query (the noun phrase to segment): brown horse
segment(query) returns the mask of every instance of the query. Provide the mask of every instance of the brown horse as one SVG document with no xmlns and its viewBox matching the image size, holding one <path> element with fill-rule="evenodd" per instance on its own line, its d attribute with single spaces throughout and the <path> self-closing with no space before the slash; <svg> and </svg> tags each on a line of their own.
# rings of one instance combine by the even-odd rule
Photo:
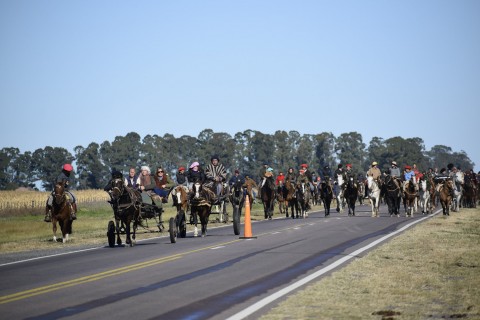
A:
<svg viewBox="0 0 480 320">
<path fill-rule="evenodd" d="M 286 210 L 285 211 L 286 202 L 285 200 L 287 196 L 288 192 L 283 182 L 281 180 L 277 186 L 276 195 L 276 202 L 277 200 L 279 206 L 279 210 L 280 214 L 284 214 Z"/>
<path fill-rule="evenodd" d="M 175 205 L 177 212 L 175 218 L 176 234 L 179 234 L 181 238 L 186 238 L 186 214 L 189 208 L 189 201 L 187 192 L 184 186 L 180 185 L 175 187 L 176 197 L 177 197 L 177 201 Z"/>
<path fill-rule="evenodd" d="M 201 183 L 195 183 L 192 187 L 192 193 L 190 201 L 191 209 L 191 213 L 193 217 L 194 231 L 194 237 L 198 236 L 198 227 L 197 229 L 198 219 L 200 218 L 202 237 L 205 237 L 207 234 L 207 227 L 211 210 L 212 203 L 214 194 L 211 190 L 206 187 L 204 188 Z"/>
<path fill-rule="evenodd" d="M 417 192 L 416 192 L 414 183 L 410 180 L 405 185 L 403 192 L 403 199 L 404 207 L 406 214 L 407 218 L 408 216 L 412 217 L 415 210 L 415 202 L 417 199 Z"/>
<path fill-rule="evenodd" d="M 285 213 L 287 218 L 289 217 L 289 213 L 288 212 L 290 208 L 292 220 L 293 219 L 295 218 L 299 218 L 299 207 L 298 200 L 296 196 L 296 192 L 295 187 L 290 181 L 291 180 L 287 180 L 285 183 L 285 188 L 287 192 L 285 199 L 286 204 L 285 209 Z"/>
<path fill-rule="evenodd" d="M 111 204 L 114 212 L 115 220 L 116 242 L 118 246 L 122 245 L 122 241 L 120 237 L 120 223 L 124 226 L 126 235 L 126 244 L 132 246 L 136 236 L 136 231 L 139 221 L 141 213 L 142 199 L 141 194 L 137 191 L 125 185 L 123 178 L 111 179 L 110 188 Z M 109 246 L 114 248 L 113 222 L 109 222 Z M 133 233 L 131 230 L 131 225 L 133 221 Z"/>
<path fill-rule="evenodd" d="M 52 206 L 52 214 L 53 236 L 53 241 L 56 242 L 57 240 L 56 234 L 57 230 L 57 220 L 62 232 L 62 240 L 64 244 L 69 238 L 69 236 L 72 232 L 72 216 L 73 209 L 71 199 L 68 199 L 65 190 L 65 186 L 63 182 L 58 182 L 54 188 L 54 192 Z"/>
<path fill-rule="evenodd" d="M 451 206 L 453 198 L 452 195 L 454 188 L 454 184 L 452 180 L 448 178 L 445 182 L 438 187 L 439 196 L 443 211 L 443 215 L 449 215 L 450 206 Z"/>
</svg>

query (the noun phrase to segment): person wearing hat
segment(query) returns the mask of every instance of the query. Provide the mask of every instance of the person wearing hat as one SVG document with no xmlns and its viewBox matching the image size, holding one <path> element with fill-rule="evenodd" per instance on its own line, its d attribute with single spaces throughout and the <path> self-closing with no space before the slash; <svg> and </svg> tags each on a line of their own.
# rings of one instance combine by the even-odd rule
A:
<svg viewBox="0 0 480 320">
<path fill-rule="evenodd" d="M 312 172 L 308 169 L 308 165 L 306 164 L 301 164 L 301 169 L 303 169 L 305 174 L 307 177 L 309 182 L 310 190 L 313 194 L 314 188 L 313 181 L 313 177 Z"/>
<path fill-rule="evenodd" d="M 331 175 L 331 170 L 329 166 L 327 165 L 326 164 L 323 168 L 322 172 L 323 178 L 322 176 L 323 181 L 327 182 L 330 181 Z"/>
<path fill-rule="evenodd" d="M 258 173 L 258 178 L 261 185 L 263 182 L 264 177 L 266 172 L 269 167 L 269 166 L 268 162 L 263 162 L 263 165 L 260 169 Z"/>
<path fill-rule="evenodd" d="M 245 180 L 240 173 L 238 169 L 237 168 L 234 172 L 234 175 L 230 178 L 229 183 L 230 187 L 231 186 L 235 185 L 239 180 L 242 185 L 245 183 Z"/>
<path fill-rule="evenodd" d="M 372 176 L 374 180 L 378 180 L 381 176 L 381 172 L 379 168 L 377 167 L 378 163 L 375 161 L 373 162 L 372 163 L 371 167 L 367 172 L 367 177 L 370 176 Z"/>
<path fill-rule="evenodd" d="M 396 161 L 392 161 L 391 163 L 390 174 L 392 177 L 400 178 L 401 176 L 400 168 L 398 168 Z"/>
<path fill-rule="evenodd" d="M 413 171 L 411 166 L 407 165 L 405 167 L 403 183 L 403 190 L 406 191 L 406 186 L 409 181 L 412 181 L 414 185 L 416 193 L 417 191 L 418 193 L 418 184 L 417 184 L 414 171 Z"/>
<path fill-rule="evenodd" d="M 200 162 L 194 161 L 189 167 L 189 169 L 187 173 L 188 188 L 191 192 L 192 186 L 194 183 L 198 183 L 202 184 L 204 183 L 206 179 L 205 174 L 199 163 Z"/>
<path fill-rule="evenodd" d="M 175 185 L 178 186 L 182 186 L 184 189 L 187 194 L 188 192 L 188 180 L 187 175 L 185 172 L 185 168 L 184 166 L 180 166 L 176 174 L 175 179 Z M 177 206 L 178 204 L 177 192 L 176 188 L 173 188 L 171 193 L 173 202 L 172 206 Z"/>
<path fill-rule="evenodd" d="M 206 187 L 215 192 L 216 198 L 213 199 L 213 203 L 217 202 L 221 195 L 223 188 L 223 183 L 226 182 L 227 172 L 223 164 L 221 163 L 218 155 L 213 155 L 211 158 L 211 163 L 207 167 L 205 171 L 205 175 L 207 180 Z"/>
<path fill-rule="evenodd" d="M 70 189 L 70 186 L 73 185 L 72 180 L 73 176 L 71 175 L 73 168 L 71 164 L 66 163 L 62 167 L 61 173 L 56 177 L 56 183 L 63 183 L 65 191 L 69 197 L 72 203 L 71 220 L 76 220 L 77 205 L 76 204 L 76 198 Z M 52 191 L 48 198 L 45 211 L 45 215 L 44 222 L 51 222 L 51 213 L 53 202 L 54 191 Z"/>
<path fill-rule="evenodd" d="M 350 164 L 346 164 L 345 176 L 346 179 L 345 182 L 351 180 L 349 179 L 353 179 L 355 187 L 356 188 L 358 188 L 356 177 L 356 175 L 353 171 L 352 169 L 352 165 Z"/>
<path fill-rule="evenodd" d="M 151 169 L 145 165 L 141 167 L 141 173 L 138 180 L 139 181 L 138 185 L 140 186 L 138 188 L 141 193 L 142 201 L 146 203 L 153 203 L 154 205 L 161 206 L 162 204 L 162 200 L 160 196 L 155 193 L 156 184 L 155 177 L 151 173 Z"/>
</svg>

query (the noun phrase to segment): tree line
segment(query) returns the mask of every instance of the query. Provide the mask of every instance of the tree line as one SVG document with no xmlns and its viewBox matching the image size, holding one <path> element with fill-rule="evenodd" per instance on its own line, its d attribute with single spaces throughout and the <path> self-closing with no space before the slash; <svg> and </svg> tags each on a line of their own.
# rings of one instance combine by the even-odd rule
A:
<svg viewBox="0 0 480 320">
<path fill-rule="evenodd" d="M 139 168 L 143 165 L 148 165 L 153 170 L 159 165 L 172 175 L 176 172 L 179 166 L 187 166 L 196 160 L 203 166 L 208 164 L 212 155 L 216 154 L 231 174 L 236 169 L 255 178 L 262 164 L 266 162 L 277 172 L 286 171 L 290 166 L 296 169 L 303 163 L 307 163 L 312 171 L 319 173 L 326 164 L 334 170 L 339 163 L 351 163 L 356 174 L 364 174 L 373 161 L 377 161 L 381 170 L 387 169 L 393 159 L 400 165 L 415 163 L 422 170 L 436 167 L 440 169 L 451 163 L 465 170 L 473 168 L 474 164 L 464 151 L 454 152 L 449 146 L 435 145 L 429 150 L 425 149 L 424 141 L 419 137 L 411 138 L 394 137 L 386 139 L 374 136 L 367 146 L 363 141 L 362 134 L 355 132 L 343 133 L 337 137 L 329 132 L 302 135 L 296 131 L 277 131 L 272 135 L 253 130 L 239 132 L 232 136 L 226 133 L 205 129 L 196 137 L 185 135 L 177 137 L 167 133 L 162 136 L 156 135 L 148 135 L 143 138 L 134 131 L 122 136 L 118 136 L 112 141 L 105 141 L 100 144 L 93 142 L 86 146 L 75 146 L 73 154 L 64 148 L 47 146 L 33 151 L 20 152 L 18 148 L 11 147 L 0 149 L 0 190 L 12 190 L 22 187 L 35 189 L 39 183 L 44 190 L 51 190 L 63 164 L 72 163 L 75 168 L 75 189 L 102 189 L 110 178 L 112 170 L 118 170 L 126 175 L 130 167 Z"/>
</svg>

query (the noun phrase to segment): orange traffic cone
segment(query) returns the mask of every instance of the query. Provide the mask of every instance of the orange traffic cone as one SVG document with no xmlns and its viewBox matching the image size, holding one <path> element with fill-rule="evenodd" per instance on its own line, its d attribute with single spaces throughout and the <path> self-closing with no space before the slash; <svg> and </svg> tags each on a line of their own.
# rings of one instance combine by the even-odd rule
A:
<svg viewBox="0 0 480 320">
<path fill-rule="evenodd" d="M 257 238 L 252 236 L 251 220 L 250 213 L 250 206 L 249 197 L 250 196 L 246 195 L 245 206 L 245 214 L 244 233 L 244 237 L 240 237 L 240 239 L 244 239 Z"/>
</svg>

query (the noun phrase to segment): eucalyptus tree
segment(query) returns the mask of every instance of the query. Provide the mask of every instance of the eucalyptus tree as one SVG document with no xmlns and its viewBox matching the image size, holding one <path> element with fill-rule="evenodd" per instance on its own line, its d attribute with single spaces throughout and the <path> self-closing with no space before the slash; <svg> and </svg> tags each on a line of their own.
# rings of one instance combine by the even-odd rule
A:
<svg viewBox="0 0 480 320">
<path fill-rule="evenodd" d="M 273 156 L 274 164 L 279 171 L 281 170 L 286 171 L 290 165 L 292 167 L 291 154 L 291 149 L 287 142 L 289 137 L 289 135 L 286 131 L 281 130 L 274 132 L 273 138 L 275 149 Z"/>
<path fill-rule="evenodd" d="M 261 167 L 263 163 L 268 163 L 274 165 L 275 161 L 273 157 L 275 151 L 275 147 L 274 140 L 272 135 L 264 134 L 256 130 L 255 133 L 251 140 L 251 149 L 253 161 L 256 165 L 257 170 L 253 172 L 256 172 Z"/>
<path fill-rule="evenodd" d="M 102 159 L 100 151 L 100 146 L 96 143 L 90 143 L 86 148 L 79 146 L 74 148 L 76 160 L 76 171 L 78 178 L 78 189 L 100 189 L 104 187 L 109 180 L 111 175 L 110 168 L 102 162 Z M 126 175 L 128 171 L 123 173 Z"/>
<path fill-rule="evenodd" d="M 233 158 L 233 162 L 232 166 L 237 169 L 239 169 L 242 175 L 249 174 L 252 168 L 250 166 L 250 160 L 248 150 L 250 135 L 244 132 L 238 132 L 234 135 L 233 140 L 235 143 L 234 153 Z"/>
<path fill-rule="evenodd" d="M 44 149 L 38 149 L 33 152 L 32 157 L 32 165 L 35 169 L 34 173 L 39 180 L 41 180 L 42 187 L 46 190 L 52 190 L 54 186 L 57 176 L 60 174 L 63 164 L 72 162 L 74 158 L 70 152 L 64 148 L 46 146 Z M 72 177 L 73 183 L 73 188 L 75 188 L 76 180 L 74 176 Z"/>
<path fill-rule="evenodd" d="M 179 151 L 178 158 L 178 166 L 184 165 L 188 170 L 189 165 L 198 159 L 197 152 L 195 147 L 197 142 L 197 138 L 186 135 L 177 138 L 177 147 Z"/>
<path fill-rule="evenodd" d="M 366 147 L 365 143 L 363 143 L 362 135 L 356 132 L 352 132 L 348 133 L 344 133 L 337 137 L 335 147 L 335 151 L 337 155 L 338 160 L 344 165 L 348 163 L 352 164 L 353 171 L 357 173 L 363 173 L 365 170 L 364 166 L 366 155 L 365 149 Z"/>
<path fill-rule="evenodd" d="M 334 135 L 330 132 L 323 132 L 314 136 L 315 144 L 315 151 L 316 163 L 318 163 L 318 171 L 321 172 L 325 166 L 334 167 L 335 163 L 335 143 L 336 139 Z"/>
<path fill-rule="evenodd" d="M 315 142 L 312 135 L 305 134 L 300 137 L 296 153 L 295 155 L 296 165 L 298 168 L 301 164 L 306 163 L 312 168 L 311 171 L 315 171 L 314 167 L 318 167 L 316 161 L 314 161 L 315 157 Z"/>
<path fill-rule="evenodd" d="M 371 140 L 367 149 L 367 154 L 365 162 L 363 166 L 366 172 L 370 167 L 373 161 L 377 162 L 379 168 L 386 167 L 388 166 L 388 160 L 384 159 L 385 152 L 386 148 L 383 138 L 377 137 L 373 137 Z"/>
<path fill-rule="evenodd" d="M 17 148 L 10 147 L 8 148 L 2 148 L 0 151 L 0 190 L 10 190 L 15 189 L 20 186 L 16 181 L 17 173 L 13 165 L 20 155 L 20 150 Z"/>
</svg>

